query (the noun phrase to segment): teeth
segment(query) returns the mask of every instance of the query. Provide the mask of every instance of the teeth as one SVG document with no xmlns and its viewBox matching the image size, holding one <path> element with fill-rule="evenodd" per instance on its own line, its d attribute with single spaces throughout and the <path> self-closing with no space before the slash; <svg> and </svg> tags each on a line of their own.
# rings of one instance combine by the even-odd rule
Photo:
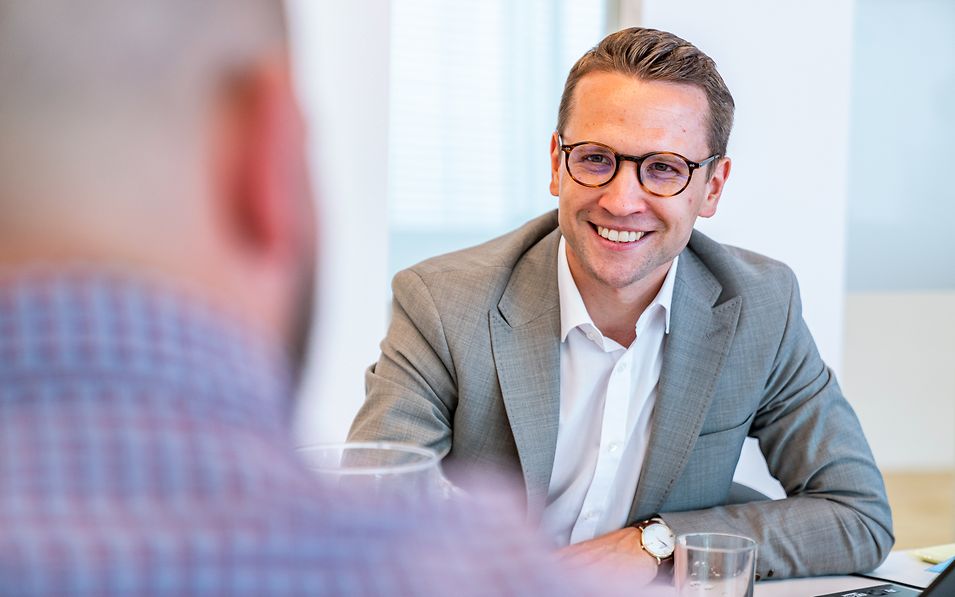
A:
<svg viewBox="0 0 955 597">
<path fill-rule="evenodd" d="M 601 226 L 597 226 L 598 234 L 602 237 L 614 242 L 634 242 L 640 239 L 645 234 L 644 232 L 628 231 L 624 231 L 609 229 Z"/>
</svg>

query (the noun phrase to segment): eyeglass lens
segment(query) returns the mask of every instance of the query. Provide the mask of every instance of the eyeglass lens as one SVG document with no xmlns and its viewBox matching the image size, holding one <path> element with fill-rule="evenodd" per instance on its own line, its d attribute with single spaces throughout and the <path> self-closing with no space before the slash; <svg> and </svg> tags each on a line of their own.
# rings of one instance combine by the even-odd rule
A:
<svg viewBox="0 0 955 597">
<path fill-rule="evenodd" d="M 665 196 L 679 193 L 686 185 L 692 172 L 686 161 L 675 155 L 662 153 L 647 156 L 640 164 L 640 179 L 644 187 L 650 192 Z M 573 148 L 568 155 L 567 161 L 569 172 L 574 179 L 585 185 L 598 186 L 605 184 L 612 179 L 617 169 L 616 156 L 609 148 L 594 144 L 585 144 Z"/>
</svg>

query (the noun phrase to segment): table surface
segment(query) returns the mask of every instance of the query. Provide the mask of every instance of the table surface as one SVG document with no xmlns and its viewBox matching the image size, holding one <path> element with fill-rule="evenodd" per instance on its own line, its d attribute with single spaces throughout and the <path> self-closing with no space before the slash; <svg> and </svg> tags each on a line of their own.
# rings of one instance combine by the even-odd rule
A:
<svg viewBox="0 0 955 597">
<path fill-rule="evenodd" d="M 937 574 L 926 571 L 931 565 L 916 558 L 911 551 L 897 551 L 891 553 L 882 565 L 864 576 L 837 576 L 791 579 L 780 581 L 762 581 L 755 584 L 755 597 L 783 597 L 812 596 L 873 586 L 890 582 L 895 582 L 924 588 L 936 578 Z"/>
</svg>

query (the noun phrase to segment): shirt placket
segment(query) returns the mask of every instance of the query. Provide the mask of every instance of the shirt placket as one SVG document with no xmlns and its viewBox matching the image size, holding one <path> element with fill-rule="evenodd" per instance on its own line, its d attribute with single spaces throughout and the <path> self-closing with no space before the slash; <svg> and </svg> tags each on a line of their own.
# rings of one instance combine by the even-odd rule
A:
<svg viewBox="0 0 955 597">
<path fill-rule="evenodd" d="M 626 350 L 618 360 L 612 369 L 606 390 L 600 437 L 600 445 L 592 481 L 586 495 L 579 515 L 571 534 L 570 543 L 575 543 L 593 538 L 596 534 L 596 530 L 605 513 L 624 449 L 627 433 L 628 406 L 632 388 L 631 363 L 633 354 L 631 350 Z"/>
</svg>

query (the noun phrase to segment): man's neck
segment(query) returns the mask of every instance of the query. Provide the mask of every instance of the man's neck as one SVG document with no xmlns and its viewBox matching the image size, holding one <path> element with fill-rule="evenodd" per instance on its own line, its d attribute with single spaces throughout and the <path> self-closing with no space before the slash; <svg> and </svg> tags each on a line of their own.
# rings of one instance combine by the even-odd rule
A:
<svg viewBox="0 0 955 597">
<path fill-rule="evenodd" d="M 624 347 L 629 347 L 636 338 L 636 324 L 640 317 L 660 291 L 669 269 L 672 265 L 672 261 L 646 277 L 624 288 L 611 288 L 604 285 L 595 284 L 590 280 L 584 280 L 584 276 L 573 276 L 582 299 L 593 322 L 603 335 L 612 339 Z"/>
</svg>

